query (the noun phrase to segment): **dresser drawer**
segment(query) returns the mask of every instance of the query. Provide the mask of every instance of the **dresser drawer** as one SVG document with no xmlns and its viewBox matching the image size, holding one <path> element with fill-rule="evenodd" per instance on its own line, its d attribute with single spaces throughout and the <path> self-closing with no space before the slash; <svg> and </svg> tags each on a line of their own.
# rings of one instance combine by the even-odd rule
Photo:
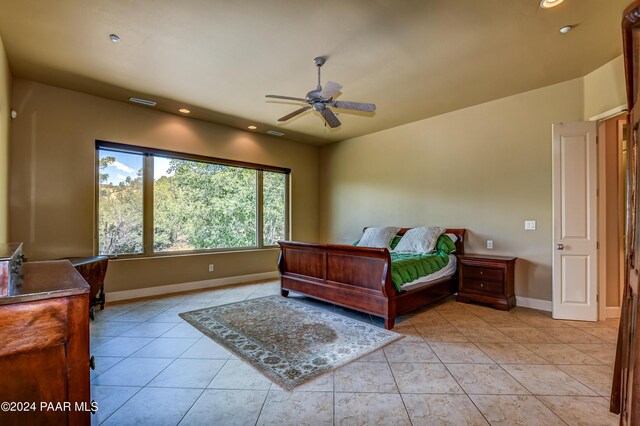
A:
<svg viewBox="0 0 640 426">
<path fill-rule="evenodd" d="M 462 286 L 465 291 L 470 291 L 480 293 L 485 293 L 504 294 L 504 285 L 502 282 L 488 281 L 470 278 L 465 277 Z"/>
<path fill-rule="evenodd" d="M 462 265 L 462 273 L 466 281 L 468 279 L 474 279 L 486 281 L 497 281 L 502 282 L 504 279 L 504 274 L 502 269 L 476 266 Z"/>
<path fill-rule="evenodd" d="M 18 353 L 32 351 L 45 347 L 63 345 L 67 339 L 67 321 L 68 311 L 67 298 L 54 298 L 48 300 L 4 306 L 0 310 L 0 356 L 2 357 Z"/>
</svg>

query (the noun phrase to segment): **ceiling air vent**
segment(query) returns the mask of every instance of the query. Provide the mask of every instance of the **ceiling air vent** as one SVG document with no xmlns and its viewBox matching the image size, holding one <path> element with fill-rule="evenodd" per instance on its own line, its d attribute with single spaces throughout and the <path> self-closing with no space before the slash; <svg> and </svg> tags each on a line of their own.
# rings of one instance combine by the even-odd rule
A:
<svg viewBox="0 0 640 426">
<path fill-rule="evenodd" d="M 284 136 L 284 133 L 273 130 L 269 130 L 265 132 L 267 133 L 276 136 L 280 136 L 278 137 Z"/>
<path fill-rule="evenodd" d="M 131 97 L 130 96 L 129 101 L 140 104 L 148 106 L 156 106 L 157 103 L 154 101 L 147 100 L 133 97 Z"/>
</svg>

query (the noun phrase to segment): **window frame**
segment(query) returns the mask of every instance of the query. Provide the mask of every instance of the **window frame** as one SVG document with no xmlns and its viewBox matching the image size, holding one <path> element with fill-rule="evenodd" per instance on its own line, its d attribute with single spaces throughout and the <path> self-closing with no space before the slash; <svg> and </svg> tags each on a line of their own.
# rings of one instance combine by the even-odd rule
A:
<svg viewBox="0 0 640 426">
<path fill-rule="evenodd" d="M 143 253 L 133 254 L 121 254 L 107 255 L 112 258 L 127 259 L 158 257 L 169 257 L 241 251 L 249 251 L 278 248 L 278 245 L 264 245 L 263 226 L 264 219 L 263 214 L 264 195 L 263 190 L 263 171 L 285 174 L 285 232 L 284 239 L 288 240 L 290 236 L 290 181 L 291 169 L 287 168 L 187 153 L 100 140 L 95 140 L 95 162 L 94 185 L 95 194 L 94 225 L 94 254 L 99 255 L 99 231 L 98 227 L 100 207 L 99 198 L 100 181 L 99 152 L 103 150 L 141 155 L 143 159 Z M 162 157 L 249 169 L 256 171 L 256 245 L 244 247 L 234 247 L 158 252 L 154 251 L 154 164 L 153 157 Z"/>
</svg>

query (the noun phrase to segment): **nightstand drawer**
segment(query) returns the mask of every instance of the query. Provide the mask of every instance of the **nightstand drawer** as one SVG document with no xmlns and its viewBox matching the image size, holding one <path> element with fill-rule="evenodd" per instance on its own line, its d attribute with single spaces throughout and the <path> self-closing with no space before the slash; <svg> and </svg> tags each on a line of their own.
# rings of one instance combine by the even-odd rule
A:
<svg viewBox="0 0 640 426">
<path fill-rule="evenodd" d="M 486 281 L 497 281 L 502 282 L 504 279 L 504 274 L 503 269 L 484 267 L 476 266 L 462 265 L 462 273 L 465 279 L 474 279 Z"/>
<path fill-rule="evenodd" d="M 471 291 L 481 293 L 487 293 L 504 294 L 504 284 L 501 282 L 489 281 L 477 279 L 469 278 L 465 277 L 462 288 L 466 291 Z"/>
</svg>

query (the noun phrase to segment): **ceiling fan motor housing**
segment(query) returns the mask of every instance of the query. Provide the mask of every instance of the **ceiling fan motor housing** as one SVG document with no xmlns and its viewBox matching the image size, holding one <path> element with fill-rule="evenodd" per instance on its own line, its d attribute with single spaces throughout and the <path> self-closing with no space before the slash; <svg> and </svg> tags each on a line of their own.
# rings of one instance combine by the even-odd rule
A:
<svg viewBox="0 0 640 426">
<path fill-rule="evenodd" d="M 321 90 L 316 89 L 315 90 L 309 91 L 306 96 L 306 98 L 307 102 L 312 103 L 317 100 L 321 99 L 320 95 L 319 97 L 320 91 Z"/>
<path fill-rule="evenodd" d="M 321 67 L 326 62 L 326 58 L 321 56 L 322 57 L 318 57 L 314 58 L 314 63 L 317 67 Z"/>
</svg>

